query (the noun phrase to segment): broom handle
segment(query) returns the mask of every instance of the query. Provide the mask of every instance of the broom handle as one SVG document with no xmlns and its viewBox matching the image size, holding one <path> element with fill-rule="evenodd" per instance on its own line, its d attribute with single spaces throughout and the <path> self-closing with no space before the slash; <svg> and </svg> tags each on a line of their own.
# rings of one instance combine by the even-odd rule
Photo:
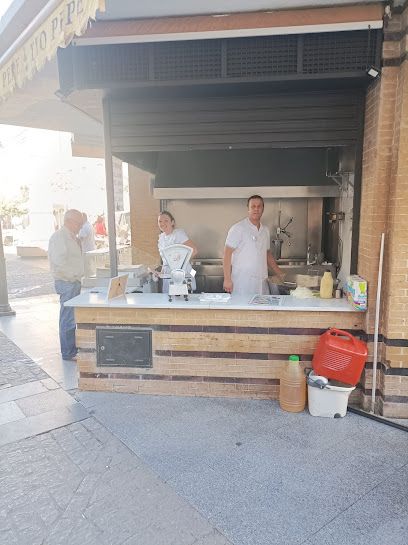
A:
<svg viewBox="0 0 408 545">
<path fill-rule="evenodd" d="M 382 233 L 381 238 L 380 255 L 378 273 L 377 291 L 376 298 L 375 318 L 374 333 L 374 349 L 373 358 L 372 381 L 371 409 L 371 412 L 374 413 L 376 392 L 377 372 L 378 348 L 378 341 L 379 319 L 381 299 L 381 295 L 382 273 L 383 265 L 384 243 L 385 235 L 386 234 Z"/>
</svg>

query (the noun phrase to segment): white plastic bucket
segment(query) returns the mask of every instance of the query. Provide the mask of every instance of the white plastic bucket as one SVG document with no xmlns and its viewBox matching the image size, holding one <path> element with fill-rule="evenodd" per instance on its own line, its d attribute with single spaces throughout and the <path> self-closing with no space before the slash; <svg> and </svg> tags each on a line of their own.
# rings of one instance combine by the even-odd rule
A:
<svg viewBox="0 0 408 545">
<path fill-rule="evenodd" d="M 355 388 L 355 386 L 345 387 L 347 386 L 335 386 L 329 382 L 323 389 L 308 384 L 308 407 L 309 411 L 312 416 L 327 417 L 331 418 L 338 417 L 345 417 L 347 410 L 348 400 L 351 393 Z M 313 371 L 308 381 L 313 382 Z"/>
</svg>

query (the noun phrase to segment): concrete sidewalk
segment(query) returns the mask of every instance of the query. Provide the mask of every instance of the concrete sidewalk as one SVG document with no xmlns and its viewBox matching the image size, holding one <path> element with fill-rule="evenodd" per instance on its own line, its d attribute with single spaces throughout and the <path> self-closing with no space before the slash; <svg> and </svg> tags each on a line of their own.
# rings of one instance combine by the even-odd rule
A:
<svg viewBox="0 0 408 545">
<path fill-rule="evenodd" d="M 315 419 L 307 413 L 293 414 L 282 412 L 276 402 L 226 399 L 184 398 L 81 392 L 75 390 L 76 366 L 70 362 L 70 380 L 64 380 L 64 365 L 58 353 L 57 326 L 58 303 L 55 296 L 12 301 L 18 315 L 0 319 L 0 328 L 9 338 L 0 337 L 2 359 L 1 366 L 0 413 L 15 419 L 1 425 L 12 427 L 24 420 L 55 411 L 71 413 L 71 422 L 49 422 L 49 430 L 37 431 L 30 437 L 9 443 L 0 448 L 2 494 L 0 498 L 0 543 L 53 545 L 59 543 L 99 545 L 153 545 L 157 543 L 180 545 L 222 545 L 345 545 L 406 545 L 408 532 L 408 434 L 350 413 L 343 419 Z M 10 338 L 25 351 L 28 357 L 11 343 Z"/>
</svg>

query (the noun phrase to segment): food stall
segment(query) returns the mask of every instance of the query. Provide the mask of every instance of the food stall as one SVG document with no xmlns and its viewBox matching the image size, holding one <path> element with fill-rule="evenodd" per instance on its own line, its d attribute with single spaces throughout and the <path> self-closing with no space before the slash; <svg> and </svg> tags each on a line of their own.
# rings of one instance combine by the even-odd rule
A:
<svg viewBox="0 0 408 545">
<path fill-rule="evenodd" d="M 97 23 L 59 55 L 60 91 L 68 102 L 100 119 L 104 124 L 107 184 L 113 223 L 112 155 L 128 162 L 133 250 L 154 256 L 158 234 L 155 222 L 158 210 L 169 208 L 200 249 L 196 264 L 203 283 L 200 291 L 220 291 L 220 253 L 228 225 L 245 216 L 245 199 L 257 192 L 266 199 L 265 219 L 280 254 L 280 263 L 297 282 L 299 275 L 320 277 L 321 265 L 331 263 L 343 285 L 349 273 L 360 273 L 374 289 L 378 267 L 379 232 L 388 207 L 377 195 L 388 195 L 386 185 L 394 156 L 387 138 L 388 121 L 383 117 L 396 99 L 385 97 L 397 91 L 398 59 L 391 45 L 399 41 L 393 20 L 382 52 L 383 7 L 377 4 L 290 11 L 232 14 L 227 17 L 182 17 Z M 76 307 L 82 388 L 138 391 L 183 390 L 193 394 L 196 382 L 208 396 L 225 377 L 245 386 L 262 379 L 276 389 L 281 363 L 291 351 L 300 354 L 307 365 L 320 333 L 331 325 L 359 333 L 369 342 L 370 356 L 357 393 L 363 405 L 370 396 L 374 297 L 370 294 L 368 314 L 356 311 L 344 300 L 331 302 L 333 308 L 297 308 L 283 295 L 279 307 L 249 305 L 250 300 L 217 305 L 192 298 L 180 307 L 157 294 L 128 294 L 123 302 L 88 299 L 86 294 L 72 303 Z M 397 307 L 388 298 L 386 322 L 380 338 L 381 350 L 379 411 L 403 415 L 405 392 L 395 384 L 405 380 L 405 330 L 397 324 Z M 97 365 L 99 327 L 151 329 L 151 369 L 117 364 L 111 368 Z M 111 277 L 117 273 L 114 249 L 111 249 Z M 378 82 L 382 55 L 391 57 L 385 60 L 382 81 Z M 399 268 L 389 262 L 389 275 L 397 277 Z M 236 395 L 242 395 L 238 387 L 229 387 Z M 136 390 L 134 376 L 142 377 Z M 187 367 L 194 362 L 194 372 Z"/>
<path fill-rule="evenodd" d="M 365 71 L 356 72 L 360 54 L 377 63 L 379 31 L 374 29 L 332 33 L 184 41 L 131 45 L 134 55 L 123 45 L 107 46 L 103 57 L 101 47 L 85 40 L 92 36 L 93 28 L 59 56 L 61 88 L 75 101 L 82 88 L 99 86 L 96 80 L 104 74 L 101 86 L 110 88 L 102 102 L 107 158 L 107 179 L 112 178 L 111 158 L 113 154 L 150 175 L 151 195 L 142 204 L 148 209 L 151 200 L 172 211 L 197 246 L 198 291 L 222 292 L 222 277 L 211 288 L 204 269 L 220 268 L 225 235 L 230 225 L 246 215 L 245 199 L 256 192 L 265 198 L 264 222 L 270 228 L 273 240 L 280 240 L 278 260 L 290 280 L 298 284 L 301 276 L 315 279 L 316 288 L 329 258 L 334 271 L 341 261 L 344 266 L 343 278 L 355 268 L 359 215 L 350 213 L 341 221 L 347 224 L 347 241 L 340 246 L 338 235 L 327 236 L 329 214 L 338 212 L 340 199 L 349 198 L 358 205 L 361 177 L 361 156 Z M 163 294 L 130 294 L 109 301 L 102 293 L 85 293 L 71 302 L 76 312 L 81 388 L 194 395 L 236 395 L 262 397 L 277 397 L 280 370 L 289 353 L 298 353 L 307 366 L 320 333 L 330 325 L 364 334 L 364 313 L 356 312 L 345 299 L 325 302 L 314 299 L 305 304 L 285 294 L 273 300 L 273 305 L 251 303 L 254 293 L 225 302 L 200 300 L 198 293 L 185 302 L 171 301 Z M 130 88 L 117 88 L 115 56 L 124 55 L 130 74 L 143 68 L 144 53 L 153 73 L 139 74 Z M 282 67 L 275 74 L 269 66 L 277 48 L 297 51 L 297 69 L 292 73 L 287 57 L 279 57 Z M 331 66 L 351 42 L 356 51 L 348 66 Z M 323 66 L 316 64 L 316 54 L 321 55 L 322 38 L 334 49 Z M 227 71 L 211 67 L 220 51 L 227 65 Z M 117 273 L 111 230 L 111 277 Z M 148 363 L 137 365 L 137 354 L 149 354 Z M 132 214 L 139 195 L 134 191 L 130 202 Z M 197 74 L 196 61 L 204 72 Z M 284 81 L 280 75 L 283 68 L 287 73 Z M 156 242 L 149 251 L 154 255 Z M 285 228 L 291 219 L 291 230 Z"/>
</svg>

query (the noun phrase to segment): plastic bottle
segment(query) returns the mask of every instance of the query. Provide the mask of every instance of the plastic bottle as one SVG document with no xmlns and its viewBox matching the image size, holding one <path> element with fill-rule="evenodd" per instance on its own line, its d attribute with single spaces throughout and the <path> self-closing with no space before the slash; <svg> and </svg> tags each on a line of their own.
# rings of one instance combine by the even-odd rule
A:
<svg viewBox="0 0 408 545">
<path fill-rule="evenodd" d="M 333 297 L 333 289 L 334 283 L 332 274 L 330 270 L 331 269 L 329 269 L 325 271 L 321 280 L 320 287 L 320 298 L 325 299 L 329 299 Z"/>
<path fill-rule="evenodd" d="M 279 401 L 282 409 L 289 412 L 300 412 L 304 410 L 306 402 L 306 378 L 299 362 L 299 356 L 295 355 L 291 355 L 282 373 L 280 381 L 280 390 Z"/>
</svg>

